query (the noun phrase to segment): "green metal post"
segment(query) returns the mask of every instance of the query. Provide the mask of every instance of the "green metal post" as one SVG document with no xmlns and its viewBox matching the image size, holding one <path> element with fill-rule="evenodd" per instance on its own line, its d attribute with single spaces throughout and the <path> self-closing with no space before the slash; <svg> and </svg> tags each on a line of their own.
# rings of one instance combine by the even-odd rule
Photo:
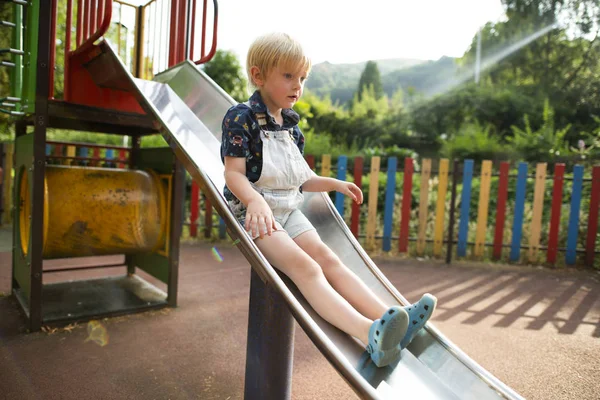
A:
<svg viewBox="0 0 600 400">
<path fill-rule="evenodd" d="M 23 86 L 22 95 L 22 111 L 30 114 L 35 112 L 36 90 L 36 74 L 38 54 L 38 42 L 40 15 L 40 1 L 33 1 L 27 8 L 24 44 L 23 49 L 25 53 L 23 57 L 23 75 L 22 82 Z M 43 18 L 50 19 L 50 13 Z"/>
</svg>

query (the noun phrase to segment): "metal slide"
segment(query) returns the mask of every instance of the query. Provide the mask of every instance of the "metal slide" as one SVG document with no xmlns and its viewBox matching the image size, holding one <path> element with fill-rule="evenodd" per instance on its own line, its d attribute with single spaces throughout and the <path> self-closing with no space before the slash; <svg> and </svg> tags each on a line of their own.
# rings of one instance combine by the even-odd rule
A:
<svg viewBox="0 0 600 400">
<path fill-rule="evenodd" d="M 376 368 L 359 342 L 321 319 L 293 285 L 287 285 L 270 265 L 231 214 L 222 195 L 224 183 L 223 168 L 220 156 L 221 122 L 226 111 L 236 102 L 191 62 L 184 62 L 155 77 L 155 81 L 147 81 L 134 78 L 106 42 L 100 42 L 103 53 L 97 60 L 106 67 L 101 69 L 113 77 L 103 76 L 103 84 L 116 86 L 135 93 L 145 109 L 154 115 L 165 138 L 194 179 L 199 182 L 226 223 L 230 236 L 241 241 L 238 246 L 260 277 L 278 290 L 288 305 L 295 319 L 331 364 L 361 398 L 378 399 L 523 399 L 520 395 L 486 371 L 446 338 L 429 322 L 426 327 L 402 353 L 399 363 L 383 368 Z M 381 272 L 354 238 L 327 195 L 323 193 L 307 193 L 302 210 L 314 225 L 322 238 L 349 267 L 378 295 L 388 304 L 409 304 L 406 300 Z"/>
</svg>

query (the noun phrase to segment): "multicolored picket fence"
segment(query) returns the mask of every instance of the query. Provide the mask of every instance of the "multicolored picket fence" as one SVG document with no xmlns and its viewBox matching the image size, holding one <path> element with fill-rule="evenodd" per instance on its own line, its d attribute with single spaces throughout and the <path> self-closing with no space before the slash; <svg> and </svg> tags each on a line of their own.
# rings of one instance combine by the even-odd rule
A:
<svg viewBox="0 0 600 400">
<path fill-rule="evenodd" d="M 352 181 L 364 190 L 364 204 L 358 205 L 339 193 L 330 193 L 336 208 L 346 221 L 351 232 L 371 252 L 397 253 L 420 257 L 444 258 L 448 262 L 455 258 L 555 265 L 583 265 L 600 267 L 600 233 L 599 224 L 600 192 L 600 164 L 592 167 L 538 164 L 533 168 L 525 162 L 512 165 L 508 162 L 483 161 L 477 165 L 473 160 L 456 161 L 405 158 L 400 166 L 396 157 L 385 158 L 386 167 L 382 168 L 382 157 L 373 157 L 366 161 L 361 156 L 350 159 L 340 155 L 333 166 L 331 155 L 324 155 L 318 160 L 308 154 L 306 158 L 310 166 L 321 175 Z M 50 163 L 118 168 L 128 168 L 130 148 L 80 143 L 48 142 L 47 153 Z M 199 229 L 204 231 L 203 237 L 226 237 L 225 226 L 197 185 L 189 179 L 184 225 L 189 227 L 186 234 L 197 238 Z M 5 173 L 4 184 L 0 183 L 3 200 L 0 205 L 7 221 L 12 184 Z M 4 166 L 11 165 L 11 144 L 4 144 Z"/>
<path fill-rule="evenodd" d="M 476 166 L 473 160 L 456 161 L 423 159 L 419 165 L 413 158 L 404 158 L 403 169 L 398 168 L 398 160 L 394 157 L 387 158 L 387 168 L 381 169 L 381 157 L 372 157 L 368 168 L 364 167 L 364 160 L 361 156 L 353 159 L 350 173 L 348 157 L 340 156 L 334 168 L 330 156 L 325 154 L 320 161 L 320 174 L 354 182 L 364 190 L 364 205 L 353 204 L 339 192 L 331 195 L 339 214 L 343 215 L 352 233 L 362 241 L 366 249 L 444 258 L 449 262 L 454 257 L 484 260 L 488 259 L 536 264 L 594 265 L 595 256 L 600 253 L 600 235 L 598 223 L 600 200 L 600 164 L 585 172 L 583 166 L 577 165 L 567 172 L 564 164 L 553 165 L 553 175 L 549 175 L 547 163 L 538 163 L 531 175 L 528 163 L 519 163 L 511 169 L 510 162 L 502 162 L 495 166 L 489 160 Z M 196 237 L 199 225 L 203 225 L 206 238 L 213 235 L 213 228 L 217 229 L 220 237 L 226 237 L 223 222 L 214 216 L 209 202 L 203 199 L 197 185 L 192 183 L 190 202 L 190 236 Z M 308 163 L 315 170 L 315 156 L 306 156 Z M 203 221 L 199 220 L 202 199 L 204 211 Z"/>
</svg>

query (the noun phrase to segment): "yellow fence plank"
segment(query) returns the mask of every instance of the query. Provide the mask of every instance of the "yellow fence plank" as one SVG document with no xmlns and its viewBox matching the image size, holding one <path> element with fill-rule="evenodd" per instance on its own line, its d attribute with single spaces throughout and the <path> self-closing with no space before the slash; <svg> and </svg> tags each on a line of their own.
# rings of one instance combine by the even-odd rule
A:
<svg viewBox="0 0 600 400">
<path fill-rule="evenodd" d="M 380 157 L 376 156 L 371 158 L 371 163 L 368 199 L 368 207 L 367 228 L 366 232 L 367 240 L 367 249 L 371 250 L 375 250 L 375 242 L 377 219 L 377 202 L 379 178 L 380 166 Z"/>
<path fill-rule="evenodd" d="M 431 159 L 423 159 L 421 171 L 420 199 L 419 208 L 419 222 L 417 242 L 416 250 L 418 255 L 423 255 L 425 249 L 426 241 L 427 216 L 428 212 L 429 183 L 431 172 Z"/>
<path fill-rule="evenodd" d="M 0 226 L 3 222 L 7 224 L 12 223 L 12 216 L 11 212 L 12 204 L 12 194 L 13 178 L 12 169 L 13 163 L 14 143 L 6 143 L 4 147 L 5 154 L 4 165 L 0 165 L 3 169 L 3 187 L 4 191 L 3 195 L 4 203 L 4 215 L 0 215 Z"/>
<path fill-rule="evenodd" d="M 479 197 L 478 212 L 474 253 L 475 257 L 482 257 L 484 254 L 487 225 L 490 189 L 492 170 L 492 163 L 489 159 L 482 162 L 481 173 L 480 190 Z"/>
<path fill-rule="evenodd" d="M 326 177 L 330 177 L 331 167 L 331 155 L 325 153 L 322 157 L 321 176 Z"/>
<path fill-rule="evenodd" d="M 76 147 L 72 145 L 68 145 L 67 148 L 67 156 L 70 157 L 74 157 L 76 154 Z M 65 163 L 63 164 L 71 165 L 75 164 L 75 160 L 73 159 L 67 159 Z"/>
<path fill-rule="evenodd" d="M 434 231 L 434 241 L 433 254 L 438 257 L 441 256 L 443 242 L 445 209 L 448 180 L 449 160 L 447 159 L 441 159 L 439 164 L 438 181 L 438 196 L 436 206 L 436 211 Z"/>
<path fill-rule="evenodd" d="M 533 263 L 538 261 L 541 231 L 542 220 L 545 183 L 547 167 L 547 163 L 538 163 L 536 169 L 536 175 L 533 205 L 533 213 L 530 232 L 530 242 L 528 254 L 529 261 Z"/>
</svg>

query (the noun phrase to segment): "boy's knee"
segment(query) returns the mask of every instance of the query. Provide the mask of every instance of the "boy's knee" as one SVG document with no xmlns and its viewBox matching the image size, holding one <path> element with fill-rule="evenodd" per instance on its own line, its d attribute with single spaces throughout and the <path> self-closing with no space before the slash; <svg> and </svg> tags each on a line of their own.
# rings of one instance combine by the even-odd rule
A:
<svg viewBox="0 0 600 400">
<path fill-rule="evenodd" d="M 299 253 L 296 257 L 290 259 L 292 270 L 293 277 L 290 277 L 294 280 L 298 279 L 301 280 L 309 280 L 314 279 L 318 277 L 323 274 L 320 265 L 311 258 L 306 254 Z"/>
<path fill-rule="evenodd" d="M 315 259 L 325 272 L 331 271 L 336 269 L 342 266 L 342 264 L 338 256 L 327 248 L 321 248 L 315 256 Z"/>
</svg>

